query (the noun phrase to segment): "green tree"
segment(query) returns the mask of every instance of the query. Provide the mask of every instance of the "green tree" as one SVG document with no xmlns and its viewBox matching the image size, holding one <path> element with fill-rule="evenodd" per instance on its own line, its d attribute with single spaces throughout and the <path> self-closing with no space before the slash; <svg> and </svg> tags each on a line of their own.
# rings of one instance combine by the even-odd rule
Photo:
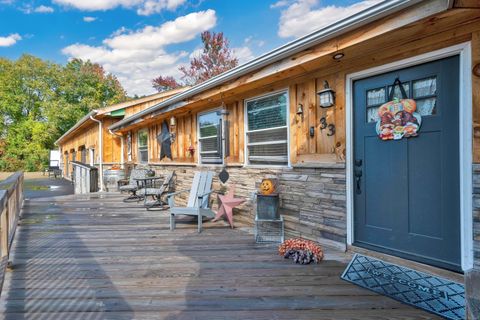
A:
<svg viewBox="0 0 480 320">
<path fill-rule="evenodd" d="M 102 67 L 97 64 L 76 59 L 69 62 L 64 66 L 46 61 L 30 55 L 24 55 L 15 61 L 0 58 L 0 170 L 11 171 L 22 169 L 29 171 L 39 170 L 48 163 L 49 150 L 54 148 L 54 141 L 71 127 L 89 111 L 126 100 L 125 92 L 116 78 L 106 73 Z"/>
</svg>

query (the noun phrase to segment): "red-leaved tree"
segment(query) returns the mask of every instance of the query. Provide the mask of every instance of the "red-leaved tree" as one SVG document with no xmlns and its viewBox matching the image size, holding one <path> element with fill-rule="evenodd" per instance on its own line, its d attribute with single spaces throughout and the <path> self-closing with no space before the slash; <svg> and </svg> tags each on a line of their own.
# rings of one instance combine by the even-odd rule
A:
<svg viewBox="0 0 480 320">
<path fill-rule="evenodd" d="M 201 33 L 201 40 L 203 44 L 202 52 L 197 56 L 192 58 L 189 66 L 181 66 L 179 69 L 182 74 L 183 85 L 196 85 L 237 66 L 238 60 L 229 46 L 229 42 L 222 32 L 217 33 L 208 31 Z M 152 81 L 153 87 L 159 91 L 173 89 L 182 85 L 170 76 L 160 76 Z"/>
<path fill-rule="evenodd" d="M 175 89 L 181 87 L 181 85 L 171 76 L 160 76 L 152 80 L 152 86 L 159 92 Z"/>
</svg>

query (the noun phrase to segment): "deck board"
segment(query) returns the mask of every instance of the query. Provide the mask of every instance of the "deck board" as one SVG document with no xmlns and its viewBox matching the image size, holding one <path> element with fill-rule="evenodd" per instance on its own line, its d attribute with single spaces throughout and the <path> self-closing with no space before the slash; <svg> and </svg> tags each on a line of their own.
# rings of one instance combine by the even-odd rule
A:
<svg viewBox="0 0 480 320">
<path fill-rule="evenodd" d="M 176 231 L 169 231 L 167 212 L 149 212 L 135 204 L 124 204 L 117 193 L 103 196 L 62 196 L 54 198 L 42 198 L 26 201 L 21 222 L 14 241 L 12 258 L 14 269 L 7 273 L 0 301 L 1 318 L 6 319 L 434 319 L 432 315 L 343 281 L 339 278 L 350 256 L 339 251 L 327 250 L 326 259 L 318 265 L 301 266 L 277 256 L 276 246 L 255 244 L 249 227 L 240 225 L 232 231 L 225 223 L 205 223 L 203 233 L 197 234 L 195 221 L 190 217 L 179 219 Z"/>
</svg>

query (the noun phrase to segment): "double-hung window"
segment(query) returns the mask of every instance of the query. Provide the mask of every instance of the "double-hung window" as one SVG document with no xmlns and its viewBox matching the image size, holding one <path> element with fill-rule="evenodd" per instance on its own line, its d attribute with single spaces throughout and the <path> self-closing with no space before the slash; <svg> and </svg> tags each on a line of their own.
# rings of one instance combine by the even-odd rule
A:
<svg viewBox="0 0 480 320">
<path fill-rule="evenodd" d="M 138 132 L 138 158 L 140 163 L 147 163 L 148 161 L 148 134 L 147 130 L 142 130 Z"/>
<path fill-rule="evenodd" d="M 198 118 L 199 136 L 199 147 L 200 163 L 207 164 L 223 164 L 222 155 L 222 122 L 220 114 L 216 111 L 206 113 L 200 114 Z"/>
<path fill-rule="evenodd" d="M 257 165 L 288 165 L 288 136 L 287 109 L 288 92 L 282 92 L 266 96 L 249 100 L 246 103 L 246 147 L 248 164 Z"/>
</svg>

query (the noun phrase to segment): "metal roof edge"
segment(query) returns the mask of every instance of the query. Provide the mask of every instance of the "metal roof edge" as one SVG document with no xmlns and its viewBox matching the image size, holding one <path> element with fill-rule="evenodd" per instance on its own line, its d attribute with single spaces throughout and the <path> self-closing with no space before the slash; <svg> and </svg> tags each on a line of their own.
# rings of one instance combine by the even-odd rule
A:
<svg viewBox="0 0 480 320">
<path fill-rule="evenodd" d="M 367 9 L 292 41 L 260 56 L 244 64 L 234 68 L 169 98 L 153 106 L 141 111 L 110 126 L 109 129 L 114 131 L 144 116 L 207 90 L 244 75 L 257 69 L 261 68 L 314 46 L 334 37 L 342 34 L 394 13 L 423 1 L 424 0 L 388 0 L 377 4 Z"/>
</svg>

